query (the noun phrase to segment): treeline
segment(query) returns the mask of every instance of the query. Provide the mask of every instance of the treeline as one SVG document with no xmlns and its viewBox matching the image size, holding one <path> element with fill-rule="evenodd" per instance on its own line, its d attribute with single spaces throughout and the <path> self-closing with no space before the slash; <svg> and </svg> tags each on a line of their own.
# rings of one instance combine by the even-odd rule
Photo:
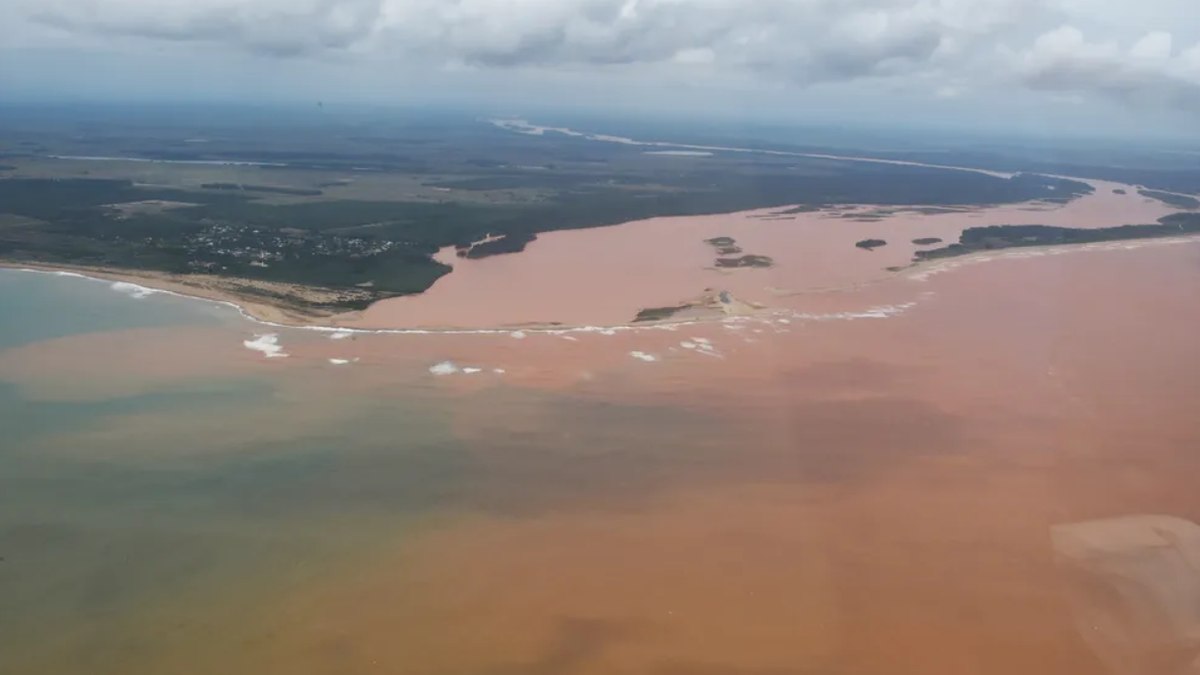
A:
<svg viewBox="0 0 1200 675">
<path fill-rule="evenodd" d="M 215 190 L 230 190 L 291 195 L 304 196 L 319 196 L 323 194 L 322 190 L 314 189 L 259 185 L 230 183 L 203 183 L 200 188 Z"/>
<path fill-rule="evenodd" d="M 1020 247 L 1091 243 L 1108 241 L 1166 237 L 1200 233 L 1200 213 L 1179 213 L 1161 218 L 1157 224 L 1133 225 L 1088 229 L 1038 225 L 999 225 L 968 228 L 962 232 L 958 243 L 935 249 L 918 251 L 914 255 L 914 260 L 919 261 L 951 257 L 983 251 Z"/>
<path fill-rule="evenodd" d="M 1153 190 L 1142 189 L 1138 191 L 1141 196 L 1156 199 L 1174 208 L 1193 209 L 1200 208 L 1200 200 L 1186 195 L 1172 193 Z"/>
</svg>

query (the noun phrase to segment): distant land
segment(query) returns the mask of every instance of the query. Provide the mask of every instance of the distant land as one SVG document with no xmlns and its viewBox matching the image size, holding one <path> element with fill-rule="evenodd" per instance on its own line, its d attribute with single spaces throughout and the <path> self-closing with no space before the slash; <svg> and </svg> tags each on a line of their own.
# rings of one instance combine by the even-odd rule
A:
<svg viewBox="0 0 1200 675">
<path fill-rule="evenodd" d="M 317 128 L 284 124 L 269 129 L 230 122 L 209 128 L 123 125 L 115 119 L 79 134 L 76 124 L 45 125 L 7 121 L 0 156 L 9 169 L 0 180 L 0 261 L 10 265 L 38 265 L 168 276 L 172 283 L 218 288 L 238 299 L 281 306 L 297 317 L 320 317 L 364 308 L 384 298 L 421 293 L 452 269 L 433 257 L 441 248 L 454 247 L 463 259 L 517 253 L 544 232 L 605 226 L 659 216 L 686 216 L 780 207 L 779 217 L 839 204 L 932 208 L 1068 201 L 1093 190 L 1085 182 L 1033 173 L 962 170 L 917 165 L 910 159 L 849 159 L 828 152 L 806 156 L 754 146 L 729 152 L 693 149 L 706 146 L 637 145 L 615 136 L 595 136 L 531 127 L 507 128 L 476 119 L 418 117 L 371 131 L 331 122 Z M 717 267 L 770 266 L 771 258 L 758 251 L 735 256 L 732 242 L 714 263 Z M 1196 198 L 1146 189 L 1142 194 L 1184 209 L 1200 206 Z M 955 255 L 976 244 L 971 240 L 923 253 L 925 258 Z"/>
<path fill-rule="evenodd" d="M 1178 213 L 1160 219 L 1159 224 L 1133 225 L 1088 229 L 1035 225 L 997 225 L 967 228 L 962 234 L 958 243 L 935 249 L 920 250 L 915 253 L 915 261 L 923 261 L 951 257 L 985 251 L 1021 247 L 1028 247 L 1091 243 L 1122 240 L 1156 238 L 1194 234 L 1200 233 L 1200 213 Z"/>
</svg>

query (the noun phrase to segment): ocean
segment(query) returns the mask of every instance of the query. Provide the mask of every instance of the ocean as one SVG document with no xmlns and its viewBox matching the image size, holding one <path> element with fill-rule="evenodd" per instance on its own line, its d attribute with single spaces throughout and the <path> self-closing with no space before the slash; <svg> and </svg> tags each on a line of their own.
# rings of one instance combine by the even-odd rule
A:
<svg viewBox="0 0 1200 675">
<path fill-rule="evenodd" d="M 1127 553 L 1138 537 L 1175 528 L 1186 542 L 1200 516 L 1194 480 L 1200 459 L 1200 363 L 1194 355 L 1200 251 L 1194 243 L 994 261 L 870 290 L 860 304 L 813 298 L 811 314 L 619 332 L 351 335 L 258 325 L 230 307 L 70 277 L 0 270 L 0 672 L 25 674 L 304 673 L 656 673 L 1108 673 L 1115 664 L 1148 664 L 1162 641 L 1191 654 L 1194 618 L 1185 600 L 1160 624 L 1162 599 L 1200 593 L 1184 571 L 1149 561 L 1114 571 L 1131 592 L 1127 606 L 1109 606 L 1071 585 L 1077 570 Z M 1097 543 L 1083 563 L 1063 532 Z M 884 301 L 893 311 L 861 311 Z"/>
</svg>

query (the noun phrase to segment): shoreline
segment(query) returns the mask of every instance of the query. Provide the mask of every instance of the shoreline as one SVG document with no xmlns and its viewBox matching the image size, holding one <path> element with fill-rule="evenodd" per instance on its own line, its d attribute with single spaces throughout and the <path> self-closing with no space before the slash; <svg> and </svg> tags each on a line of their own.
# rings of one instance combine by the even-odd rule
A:
<svg viewBox="0 0 1200 675">
<path fill-rule="evenodd" d="M 372 335 L 473 335 L 508 335 L 519 339 L 526 333 L 561 335 L 584 333 L 613 334 L 617 332 L 656 330 L 672 331 L 681 327 L 733 321 L 771 320 L 772 315 L 800 318 L 812 318 L 809 313 L 783 307 L 764 306 L 749 312 L 732 314 L 714 312 L 710 315 L 691 315 L 686 318 L 628 322 L 613 324 L 575 324 L 535 323 L 472 327 L 448 327 L 428 326 L 394 327 L 347 326 L 322 321 L 358 313 L 308 314 L 269 304 L 257 299 L 248 299 L 232 291 L 180 280 L 177 274 L 49 263 L 27 263 L 0 259 L 0 270 L 7 270 L 74 277 L 100 282 L 131 284 L 151 294 L 163 294 L 230 307 L 245 319 L 268 328 L 293 329 L 332 333 Z M 1153 237 L 1073 244 L 1018 247 L 994 251 L 979 251 L 950 258 L 916 261 L 883 277 L 842 287 L 788 293 L 785 297 L 795 297 L 812 293 L 853 293 L 887 281 L 904 280 L 918 282 L 962 267 L 999 260 L 1052 256 L 1091 251 L 1133 250 L 1139 248 L 1200 242 L 1200 234 L 1175 237 Z M 885 307 L 863 307 L 861 311 L 835 312 L 828 316 L 867 317 L 894 312 L 896 308 L 890 305 Z M 230 277 L 225 279 L 235 284 L 239 279 Z"/>
</svg>

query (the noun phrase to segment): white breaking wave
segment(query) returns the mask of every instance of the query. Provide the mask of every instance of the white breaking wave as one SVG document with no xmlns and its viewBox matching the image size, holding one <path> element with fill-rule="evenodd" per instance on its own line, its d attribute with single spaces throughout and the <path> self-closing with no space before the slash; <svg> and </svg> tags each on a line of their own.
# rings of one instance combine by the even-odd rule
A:
<svg viewBox="0 0 1200 675">
<path fill-rule="evenodd" d="M 358 362 L 358 358 L 351 359 L 335 358 L 331 358 L 327 361 L 333 365 L 346 365 Z"/>
<path fill-rule="evenodd" d="M 916 301 L 898 304 L 878 306 L 859 311 L 850 311 L 820 314 L 806 313 L 795 313 L 792 318 L 811 321 L 825 321 L 871 319 L 882 319 L 891 317 L 901 314 L 917 305 Z"/>
<path fill-rule="evenodd" d="M 630 354 L 633 358 L 646 362 L 654 362 L 658 360 L 658 357 L 652 354 L 640 351 L 631 351 Z"/>
<path fill-rule="evenodd" d="M 268 358 L 282 358 L 288 356 L 278 343 L 278 334 L 263 334 L 257 336 L 252 340 L 246 340 L 242 342 L 246 348 L 263 353 Z"/>
<path fill-rule="evenodd" d="M 460 370 L 458 366 L 451 361 L 444 361 L 434 365 L 429 368 L 429 372 L 434 375 L 439 376 L 451 375 L 459 372 Z"/>
<path fill-rule="evenodd" d="M 142 299 L 154 294 L 159 291 L 136 284 L 127 282 L 118 281 L 112 283 L 109 287 L 113 290 L 137 299 Z"/>
<path fill-rule="evenodd" d="M 443 376 L 459 374 L 468 375 L 472 375 L 484 372 L 484 368 L 476 366 L 461 366 L 451 361 L 444 361 L 434 365 L 429 368 L 430 373 L 437 376 Z M 505 370 L 498 368 L 493 368 L 492 372 L 498 374 L 504 374 Z"/>
<path fill-rule="evenodd" d="M 331 340 L 343 340 L 352 337 L 353 333 L 346 331 L 338 331 L 334 332 L 329 336 Z"/>
</svg>

